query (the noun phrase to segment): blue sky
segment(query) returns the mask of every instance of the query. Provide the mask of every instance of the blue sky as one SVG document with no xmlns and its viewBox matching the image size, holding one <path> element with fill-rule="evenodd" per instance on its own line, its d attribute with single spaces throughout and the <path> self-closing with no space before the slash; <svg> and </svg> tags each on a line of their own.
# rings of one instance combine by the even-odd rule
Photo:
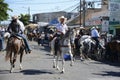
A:
<svg viewBox="0 0 120 80">
<path fill-rule="evenodd" d="M 70 11 L 75 7 L 70 7 L 76 5 L 78 3 L 79 3 L 80 0 L 5 0 L 5 2 L 9 4 L 9 9 L 10 7 L 13 11 L 14 12 L 9 12 L 10 16 L 14 15 L 18 15 L 22 13 L 23 14 L 29 13 L 29 10 L 28 10 L 30 7 L 30 13 L 31 15 L 37 13 L 52 12 L 61 11 L 65 10 L 66 11 Z M 88 1 L 96 1 L 94 0 L 85 0 Z M 96 0 L 99 1 L 101 0 Z"/>
</svg>

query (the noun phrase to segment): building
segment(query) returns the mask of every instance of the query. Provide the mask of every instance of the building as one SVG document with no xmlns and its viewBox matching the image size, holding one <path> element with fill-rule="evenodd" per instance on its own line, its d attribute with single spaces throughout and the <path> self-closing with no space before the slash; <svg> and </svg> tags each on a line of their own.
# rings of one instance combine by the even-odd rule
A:
<svg viewBox="0 0 120 80">
<path fill-rule="evenodd" d="M 108 32 L 114 35 L 116 35 L 120 34 L 120 0 L 102 0 L 101 8 L 87 8 L 85 12 L 85 27 L 89 26 L 88 27 L 96 26 L 96 25 L 100 27 L 103 32 Z M 74 24 L 83 24 L 83 11 L 81 15 L 82 16 L 81 19 L 81 23 L 80 22 L 80 18 L 79 16 L 71 22 L 75 23 Z"/>
<path fill-rule="evenodd" d="M 63 16 L 67 17 L 67 19 L 69 19 L 74 16 L 78 14 L 76 13 L 69 12 L 59 11 L 61 12 L 56 12 L 42 13 L 34 14 L 33 17 L 33 22 L 37 23 L 38 22 L 48 22 L 48 23 L 53 20 L 56 19 L 58 19 L 58 17 Z"/>
</svg>

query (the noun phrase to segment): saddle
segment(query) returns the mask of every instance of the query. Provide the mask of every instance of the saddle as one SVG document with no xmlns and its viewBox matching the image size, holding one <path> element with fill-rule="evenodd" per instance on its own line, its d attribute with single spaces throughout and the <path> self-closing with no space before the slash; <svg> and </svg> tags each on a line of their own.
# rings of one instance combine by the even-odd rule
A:
<svg viewBox="0 0 120 80">
<path fill-rule="evenodd" d="M 9 37 L 14 37 L 20 40 L 22 40 L 22 37 L 15 35 L 17 34 L 13 34 Z"/>
<path fill-rule="evenodd" d="M 21 49 L 25 49 L 25 44 L 22 38 L 23 37 L 20 37 L 16 35 L 11 35 L 8 39 L 7 43 L 6 50 L 8 50 L 8 48 L 12 46 L 14 41 L 14 38 L 18 38 L 17 39 L 22 41 Z"/>
</svg>

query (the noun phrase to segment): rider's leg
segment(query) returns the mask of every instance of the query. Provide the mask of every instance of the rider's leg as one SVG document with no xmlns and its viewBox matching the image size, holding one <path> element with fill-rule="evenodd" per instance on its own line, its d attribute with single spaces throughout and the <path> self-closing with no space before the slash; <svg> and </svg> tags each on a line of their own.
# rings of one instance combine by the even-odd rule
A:
<svg viewBox="0 0 120 80">
<path fill-rule="evenodd" d="M 30 53 L 31 51 L 31 49 L 25 36 L 20 34 L 17 35 L 21 37 L 22 37 L 26 46 L 28 52 Z"/>
<path fill-rule="evenodd" d="M 97 49 L 99 45 L 99 41 L 97 37 L 93 37 L 93 38 L 96 42 L 96 47 L 95 48 Z"/>
</svg>

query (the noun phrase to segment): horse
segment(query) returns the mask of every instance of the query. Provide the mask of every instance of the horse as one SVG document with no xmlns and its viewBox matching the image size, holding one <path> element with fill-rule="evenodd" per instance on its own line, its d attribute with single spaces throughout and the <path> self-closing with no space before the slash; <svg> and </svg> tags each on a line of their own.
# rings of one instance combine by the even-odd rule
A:
<svg viewBox="0 0 120 80">
<path fill-rule="evenodd" d="M 113 40 L 111 41 L 106 44 L 106 48 L 105 59 L 106 59 L 113 62 L 118 62 L 116 61 L 120 62 L 120 40 Z"/>
<path fill-rule="evenodd" d="M 92 49 L 91 45 L 95 45 L 95 43 L 91 40 L 91 36 L 87 35 L 85 35 L 81 36 L 81 38 L 79 39 L 80 49 L 80 58 L 83 62 L 84 59 L 88 59 L 88 55 L 90 54 L 90 50 Z"/>
<path fill-rule="evenodd" d="M 99 60 L 102 59 L 103 55 L 105 51 L 103 47 L 105 44 L 104 45 L 104 40 L 100 39 L 100 43 L 98 44 L 100 44 L 96 50 L 96 41 L 91 38 L 91 36 L 87 35 L 83 35 L 80 39 L 79 41 L 81 42 L 79 42 L 81 46 L 80 47 L 80 52 L 81 60 L 87 59 L 91 58 Z"/>
<path fill-rule="evenodd" d="M 19 32 L 19 28 L 18 30 L 19 26 L 17 22 L 18 21 L 12 21 L 9 26 L 8 28 L 12 30 L 11 35 L 7 42 L 6 50 L 6 54 L 5 59 L 6 61 L 10 60 L 11 68 L 10 69 L 10 73 L 12 73 L 15 67 L 15 63 L 17 58 L 18 53 L 20 56 L 20 69 L 22 69 L 22 64 L 21 66 L 22 61 L 23 53 L 24 55 L 25 46 L 24 42 L 22 38 L 22 37 L 17 36 L 17 34 L 15 33 Z"/>
<path fill-rule="evenodd" d="M 27 36 L 28 40 L 33 41 L 34 38 L 34 40 L 39 36 L 37 34 L 30 32 L 32 33 L 28 33 Z"/>
<path fill-rule="evenodd" d="M 21 37 L 15 36 L 11 36 L 8 41 L 7 43 L 6 50 L 6 56 L 5 57 L 6 61 L 9 60 L 10 60 L 11 67 L 10 72 L 11 73 L 12 73 L 15 67 L 15 63 L 17 58 L 17 55 L 20 55 L 20 71 L 22 69 L 22 65 L 21 62 L 22 64 L 22 59 L 24 52 L 25 47 L 24 42 Z"/>
<path fill-rule="evenodd" d="M 64 68 L 64 64 L 65 62 L 64 57 L 65 53 L 68 53 L 69 54 L 71 59 L 71 63 L 70 66 L 74 65 L 73 64 L 73 55 L 71 49 L 72 45 L 71 47 L 71 42 L 74 42 L 72 40 L 74 39 L 70 37 L 73 37 L 74 33 L 71 31 L 74 29 L 69 29 L 66 33 L 62 38 L 62 39 L 59 40 L 59 44 L 55 45 L 57 44 L 55 42 L 57 38 L 55 37 L 51 42 L 51 53 L 52 51 L 51 55 L 52 54 L 54 59 L 53 60 L 53 68 L 57 68 L 55 69 L 60 70 L 59 66 L 58 65 L 58 60 L 61 55 L 62 63 L 62 69 L 61 73 L 64 73 L 65 72 Z M 56 48 L 58 49 L 55 49 Z"/>
</svg>

